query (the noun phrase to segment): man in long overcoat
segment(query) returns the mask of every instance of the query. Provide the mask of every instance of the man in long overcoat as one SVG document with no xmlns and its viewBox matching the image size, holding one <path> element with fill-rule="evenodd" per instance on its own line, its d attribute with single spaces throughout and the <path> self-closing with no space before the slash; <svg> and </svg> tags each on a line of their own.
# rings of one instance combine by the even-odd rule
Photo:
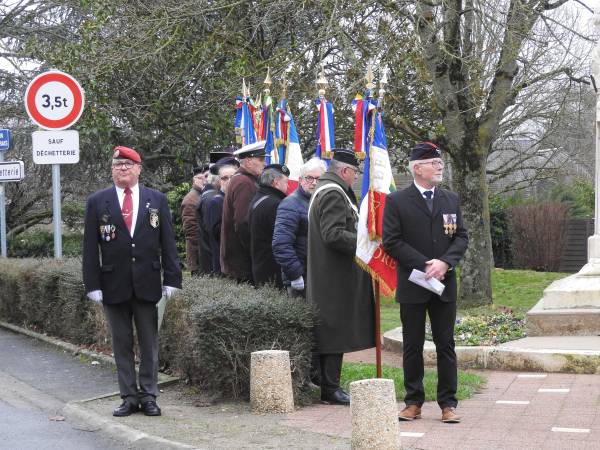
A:
<svg viewBox="0 0 600 450">
<path fill-rule="evenodd" d="M 315 328 L 316 347 L 320 356 L 321 378 L 321 398 L 323 402 L 334 404 L 349 404 L 349 395 L 341 389 L 339 382 L 343 357 L 343 353 L 356 351 L 374 347 L 374 302 L 371 277 L 355 263 L 358 215 L 356 198 L 351 188 L 359 171 L 359 162 L 352 150 L 335 149 L 329 169 L 320 179 L 309 206 L 307 299 L 314 302 L 318 309 L 318 322 Z"/>
<path fill-rule="evenodd" d="M 252 273 L 250 251 L 250 236 L 248 220 L 248 211 L 250 202 L 258 187 L 258 178 L 265 166 L 265 158 L 266 154 L 264 149 L 266 140 L 244 146 L 233 153 L 240 161 L 240 167 L 230 181 L 224 200 L 221 230 L 220 256 L 221 260 L 221 269 L 223 273 L 239 282 L 252 282 Z"/>
<path fill-rule="evenodd" d="M 383 245 L 387 253 L 397 261 L 397 282 L 396 301 L 400 303 L 400 312 L 403 329 L 403 363 L 406 406 L 399 416 L 400 420 L 413 420 L 421 417 L 421 406 L 425 399 L 423 384 L 424 367 L 423 350 L 425 335 L 425 316 L 429 315 L 437 356 L 438 379 L 437 400 L 442 412 L 442 421 L 450 423 L 460 422 L 460 418 L 456 413 L 457 369 L 454 338 L 454 326 L 456 315 L 457 282 L 454 269 L 466 251 L 468 243 L 467 232 L 463 224 L 458 195 L 438 186 L 442 182 L 444 165 L 438 146 L 429 142 L 423 142 L 412 148 L 409 166 L 415 182 L 403 190 L 387 195 L 383 220 Z M 408 280 L 413 268 L 425 272 L 427 278 L 436 278 L 446 286 L 440 296 Z"/>
<path fill-rule="evenodd" d="M 141 157 L 135 150 L 121 146 L 115 148 L 112 164 L 112 174 L 115 186 L 96 192 L 88 198 L 86 206 L 83 243 L 83 279 L 87 295 L 91 300 L 103 304 L 111 334 L 122 404 L 112 412 L 114 416 L 127 416 L 141 409 L 147 416 L 160 416 L 162 410 L 156 405 L 158 366 L 158 319 L 157 304 L 163 295 L 169 298 L 182 284 L 182 275 L 176 248 L 170 213 L 165 194 L 138 184 L 141 167 Z M 139 386 L 136 377 L 134 354 L 133 323 L 136 329 L 140 353 Z"/>
</svg>

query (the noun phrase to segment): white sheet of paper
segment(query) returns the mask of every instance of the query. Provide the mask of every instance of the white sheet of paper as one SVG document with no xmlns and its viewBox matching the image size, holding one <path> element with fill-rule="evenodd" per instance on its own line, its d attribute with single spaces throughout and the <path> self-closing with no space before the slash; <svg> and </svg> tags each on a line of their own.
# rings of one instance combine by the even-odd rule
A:
<svg viewBox="0 0 600 450">
<path fill-rule="evenodd" d="M 435 278 L 431 278 L 428 280 L 425 278 L 426 274 L 419 270 L 413 269 L 408 279 L 412 282 L 426 289 L 439 295 L 441 295 L 445 288 L 445 285 Z"/>
</svg>

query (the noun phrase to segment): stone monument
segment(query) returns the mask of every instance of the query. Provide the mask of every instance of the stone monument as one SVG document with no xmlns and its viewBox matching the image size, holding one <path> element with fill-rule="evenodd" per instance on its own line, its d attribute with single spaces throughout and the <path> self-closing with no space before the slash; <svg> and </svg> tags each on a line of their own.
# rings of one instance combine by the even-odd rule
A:
<svg viewBox="0 0 600 450">
<path fill-rule="evenodd" d="M 588 262 L 578 273 L 552 283 L 544 292 L 542 299 L 527 313 L 528 331 L 529 336 L 581 336 L 600 335 L 600 95 L 596 89 L 596 114 L 595 123 L 596 127 L 595 152 L 595 212 L 594 235 L 588 238 Z M 592 54 L 592 71 L 595 81 L 595 88 L 600 88 L 600 42 L 598 40 Z M 600 31 L 600 6 L 595 10 L 594 21 L 596 29 Z"/>
</svg>

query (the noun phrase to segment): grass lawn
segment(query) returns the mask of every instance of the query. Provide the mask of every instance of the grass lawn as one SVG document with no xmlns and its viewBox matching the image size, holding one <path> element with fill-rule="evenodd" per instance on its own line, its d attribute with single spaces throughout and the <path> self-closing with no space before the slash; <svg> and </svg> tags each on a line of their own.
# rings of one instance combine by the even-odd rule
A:
<svg viewBox="0 0 600 450">
<path fill-rule="evenodd" d="M 499 307 L 505 307 L 513 309 L 516 314 L 525 314 L 542 296 L 543 291 L 551 282 L 569 275 L 564 273 L 540 272 L 525 270 L 512 270 L 494 269 L 492 273 L 492 288 L 494 305 L 487 307 L 468 309 L 459 309 L 459 315 L 481 315 L 492 312 Z M 381 333 L 400 326 L 399 307 L 392 298 L 381 296 Z"/>
<path fill-rule="evenodd" d="M 341 386 L 349 393 L 349 382 L 365 379 L 375 378 L 376 374 L 375 364 L 344 363 L 341 376 Z M 475 374 L 459 371 L 458 374 L 458 383 L 457 400 L 463 400 L 469 398 L 479 390 L 486 382 L 485 378 Z M 394 368 L 383 365 L 382 370 L 382 377 L 394 380 L 397 400 L 401 400 L 405 397 L 405 392 L 403 384 L 403 372 L 401 368 Z M 424 380 L 425 393 L 426 401 L 434 401 L 436 398 L 437 380 L 437 375 L 436 371 L 426 370 Z"/>
</svg>

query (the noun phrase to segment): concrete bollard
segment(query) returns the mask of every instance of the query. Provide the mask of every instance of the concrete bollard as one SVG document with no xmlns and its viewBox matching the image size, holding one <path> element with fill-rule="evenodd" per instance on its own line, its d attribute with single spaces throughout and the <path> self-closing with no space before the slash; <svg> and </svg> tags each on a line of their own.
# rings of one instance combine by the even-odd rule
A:
<svg viewBox="0 0 600 450">
<path fill-rule="evenodd" d="M 384 450 L 398 450 L 400 446 L 400 437 L 398 423 L 398 409 L 396 399 L 394 382 L 389 379 L 366 379 L 350 383 L 352 427 L 351 448 L 355 450 L 369 450 L 373 449 Z"/>
<path fill-rule="evenodd" d="M 294 411 L 294 404 L 290 363 L 289 355 L 289 351 L 273 350 L 259 351 L 251 353 L 250 384 L 250 400 L 252 413 L 286 413 Z"/>
</svg>

